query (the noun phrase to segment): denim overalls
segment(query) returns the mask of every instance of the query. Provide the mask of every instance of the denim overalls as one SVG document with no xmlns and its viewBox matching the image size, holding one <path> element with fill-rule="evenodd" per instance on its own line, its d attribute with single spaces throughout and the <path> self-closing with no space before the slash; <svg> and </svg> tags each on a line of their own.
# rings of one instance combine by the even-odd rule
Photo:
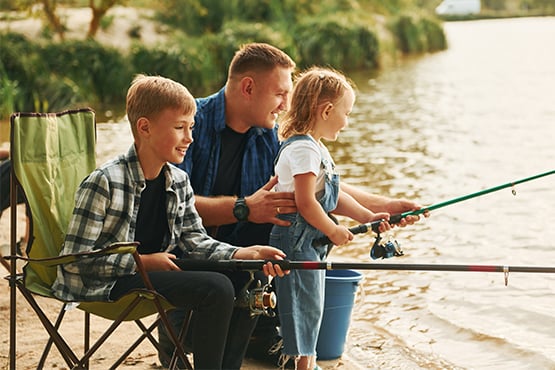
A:
<svg viewBox="0 0 555 370">
<path fill-rule="evenodd" d="M 316 355 L 316 347 L 324 306 L 325 270 L 291 270 L 289 275 L 276 279 L 276 290 L 279 316 L 284 346 L 281 353 L 286 356 L 309 356 Z M 281 219 L 289 220 L 292 224 L 288 227 L 274 225 L 270 237 L 270 245 L 279 248 L 285 252 L 288 259 L 300 261 L 320 261 L 325 259 L 328 246 L 312 247 L 312 241 L 323 236 L 323 233 L 313 227 L 298 213 L 279 215 Z M 335 209 L 338 201 L 339 185 L 339 175 L 335 173 L 333 162 L 329 162 L 322 153 L 321 169 L 325 174 L 325 190 L 316 196 L 325 213 Z M 313 140 L 308 135 L 292 136 L 284 142 L 276 159 L 277 164 L 282 149 L 297 140 Z"/>
</svg>

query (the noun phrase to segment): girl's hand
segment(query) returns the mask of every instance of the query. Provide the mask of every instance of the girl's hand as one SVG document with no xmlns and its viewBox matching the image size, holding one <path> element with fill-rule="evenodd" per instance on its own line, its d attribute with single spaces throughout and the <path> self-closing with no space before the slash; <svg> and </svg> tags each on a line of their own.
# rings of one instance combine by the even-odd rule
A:
<svg viewBox="0 0 555 370">
<path fill-rule="evenodd" d="M 326 235 L 334 245 L 342 245 L 346 244 L 353 239 L 353 235 L 351 231 L 346 227 L 342 225 L 336 225 L 333 231 L 328 235 Z"/>
</svg>

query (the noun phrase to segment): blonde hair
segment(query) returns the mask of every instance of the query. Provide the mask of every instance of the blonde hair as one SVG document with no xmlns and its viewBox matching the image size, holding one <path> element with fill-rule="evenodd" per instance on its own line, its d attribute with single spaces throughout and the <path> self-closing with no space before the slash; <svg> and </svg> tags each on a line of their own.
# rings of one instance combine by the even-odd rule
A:
<svg viewBox="0 0 555 370">
<path fill-rule="evenodd" d="M 330 68 L 316 67 L 312 67 L 301 73 L 296 80 L 292 93 L 290 108 L 285 115 L 279 125 L 279 134 L 281 139 L 286 139 L 292 136 L 306 134 L 312 130 L 316 121 L 316 116 L 318 113 L 318 108 L 325 104 L 330 103 L 334 104 L 343 96 L 346 91 L 350 90 L 354 92 L 354 84 L 345 76 L 340 72 Z"/>
<path fill-rule="evenodd" d="M 229 68 L 228 75 L 228 79 L 232 79 L 240 76 L 246 73 L 250 73 L 267 72 L 272 70 L 277 67 L 291 69 L 295 69 L 295 62 L 283 51 L 269 44 L 263 43 L 249 43 L 241 46 L 232 59 Z"/>
<path fill-rule="evenodd" d="M 140 74 L 134 78 L 127 93 L 126 104 L 126 111 L 133 133 L 136 134 L 136 124 L 140 117 L 144 117 L 152 119 L 164 110 L 169 108 L 171 109 L 182 110 L 183 114 L 187 115 L 195 111 L 196 105 L 194 98 L 185 86 L 177 82 L 167 78 L 159 76 L 148 76 Z"/>
</svg>

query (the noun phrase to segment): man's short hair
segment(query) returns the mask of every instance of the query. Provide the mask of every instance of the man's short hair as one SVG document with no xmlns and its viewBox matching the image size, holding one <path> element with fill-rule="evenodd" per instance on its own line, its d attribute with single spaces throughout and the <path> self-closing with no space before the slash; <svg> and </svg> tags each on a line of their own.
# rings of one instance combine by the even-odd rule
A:
<svg viewBox="0 0 555 370">
<path fill-rule="evenodd" d="M 284 52 L 276 47 L 273 46 L 266 43 L 250 43 L 242 45 L 240 49 L 236 52 L 230 64 L 229 69 L 228 76 L 230 79 L 236 76 L 240 76 L 250 72 L 266 72 L 278 67 L 293 69 L 295 68 L 295 62 Z"/>
</svg>

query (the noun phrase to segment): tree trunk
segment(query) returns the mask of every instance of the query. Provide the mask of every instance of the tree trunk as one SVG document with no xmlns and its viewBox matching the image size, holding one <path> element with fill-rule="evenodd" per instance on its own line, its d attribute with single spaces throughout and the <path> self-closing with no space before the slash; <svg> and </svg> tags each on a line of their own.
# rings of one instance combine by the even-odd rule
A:
<svg viewBox="0 0 555 370">
<path fill-rule="evenodd" d="M 101 0 L 99 6 L 95 6 L 95 0 L 89 0 L 89 6 L 92 12 L 92 17 L 91 21 L 89 25 L 89 29 L 87 34 L 87 38 L 94 38 L 96 35 L 100 26 L 101 19 L 102 19 L 109 9 L 117 3 L 117 0 Z"/>
<path fill-rule="evenodd" d="M 59 35 L 60 39 L 63 41 L 65 38 L 65 28 L 56 13 L 56 0 L 42 0 L 44 10 L 48 23 L 55 33 Z"/>
</svg>

